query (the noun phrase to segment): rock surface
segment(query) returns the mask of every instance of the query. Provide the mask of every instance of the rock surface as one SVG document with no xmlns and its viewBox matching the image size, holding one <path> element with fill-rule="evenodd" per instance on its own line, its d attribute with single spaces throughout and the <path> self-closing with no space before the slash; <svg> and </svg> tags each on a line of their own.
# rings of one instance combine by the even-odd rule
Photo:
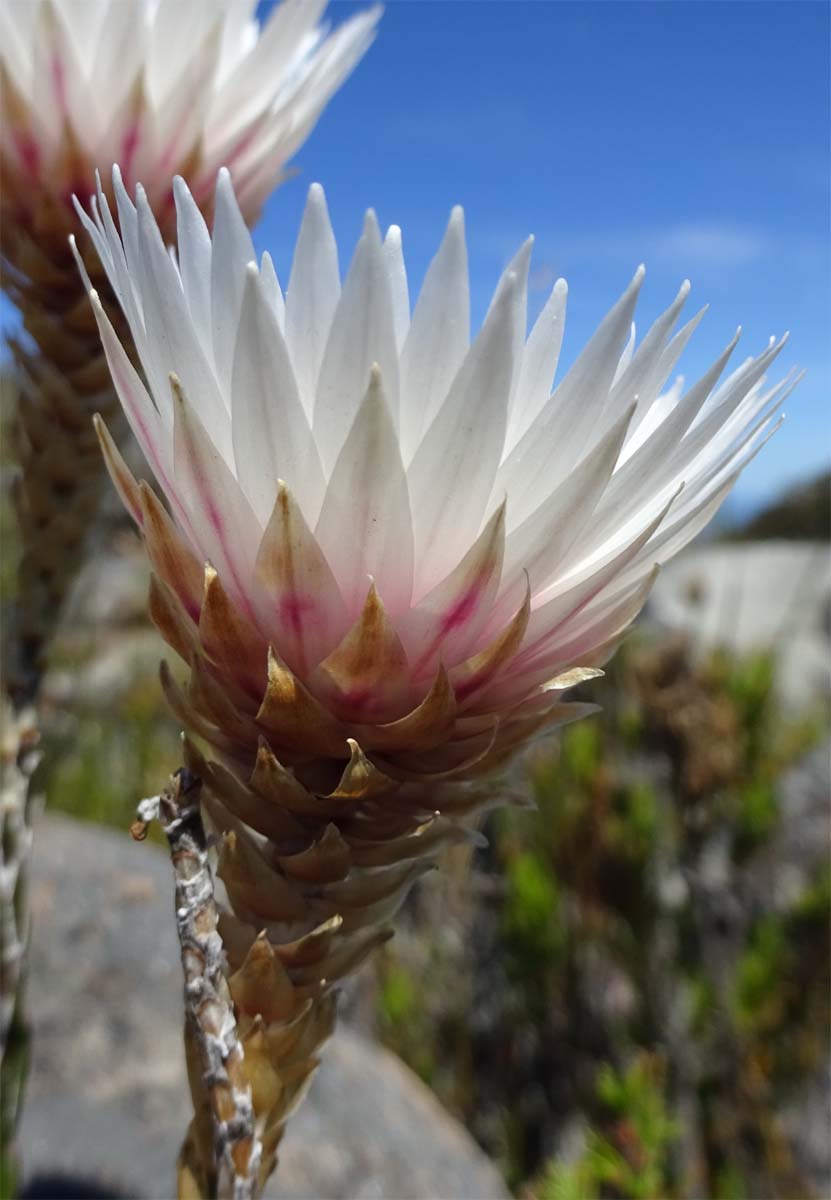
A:
<svg viewBox="0 0 831 1200">
<path fill-rule="evenodd" d="M 34 1039 L 32 1070 L 19 1141 L 30 1196 L 91 1195 L 93 1182 L 104 1196 L 166 1200 L 174 1195 L 174 1162 L 190 1112 L 181 1045 L 181 975 L 171 909 L 172 883 L 167 854 L 149 844 L 137 845 L 126 836 L 50 814 L 41 821 L 36 833 L 32 904 L 34 926 L 28 996 Z M 341 1198 L 393 1200 L 500 1200 L 508 1195 L 498 1173 L 464 1131 L 440 1106 L 426 1087 L 392 1054 L 343 1027 L 329 1045 L 306 1102 L 290 1123 L 277 1173 L 266 1194 L 274 1200 Z M 89 1181 L 72 1193 L 57 1177 Z"/>
<path fill-rule="evenodd" d="M 761 542 L 704 544 L 689 549 L 662 569 L 647 609 L 652 618 L 667 627 L 688 632 L 696 643 L 707 648 L 723 646 L 739 653 L 772 648 L 777 662 L 777 683 L 784 702 L 799 709 L 831 695 L 829 659 L 831 652 L 831 561 L 827 542 L 765 541 Z"/>
</svg>

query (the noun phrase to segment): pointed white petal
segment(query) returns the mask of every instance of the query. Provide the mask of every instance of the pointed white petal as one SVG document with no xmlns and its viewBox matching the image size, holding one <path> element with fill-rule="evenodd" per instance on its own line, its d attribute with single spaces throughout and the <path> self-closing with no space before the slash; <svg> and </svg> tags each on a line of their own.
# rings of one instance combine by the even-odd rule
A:
<svg viewBox="0 0 831 1200">
<path fill-rule="evenodd" d="M 637 297 L 644 277 L 644 268 L 639 268 L 627 290 L 603 321 L 546 406 L 502 464 L 495 483 L 494 495 L 507 492 L 511 501 L 510 525 L 523 520 L 534 507 L 541 479 L 549 480 L 561 478 L 578 462 L 601 430 L 600 423 L 625 339 L 630 328 Z"/>
<path fill-rule="evenodd" d="M 179 274 L 164 246 L 157 226 L 143 190 L 139 188 L 137 196 L 142 294 L 147 341 L 144 365 L 157 403 L 161 404 L 167 387 L 168 375 L 175 369 L 187 393 L 197 398 L 200 418 L 217 448 L 227 460 L 231 459 L 230 423 L 224 401 L 190 318 Z"/>
<path fill-rule="evenodd" d="M 202 557 L 213 565 L 226 588 L 249 616 L 254 617 L 251 596 L 251 578 L 262 529 L 239 485 L 187 399 L 176 376 L 172 374 L 170 382 L 173 395 L 174 427 L 173 441 L 176 488 L 186 510 Z"/>
<path fill-rule="evenodd" d="M 390 282 L 393 305 L 393 317 L 397 347 L 400 353 L 409 328 L 410 318 L 409 294 L 403 250 L 401 229 L 393 224 L 388 229 L 383 246 Z"/>
<path fill-rule="evenodd" d="M 177 234 L 179 267 L 184 291 L 190 314 L 206 352 L 211 354 L 211 262 L 212 254 L 211 239 L 203 217 L 185 182 L 180 176 L 175 176 L 173 183 L 177 214 Z"/>
<path fill-rule="evenodd" d="M 263 528 L 271 517 L 277 494 L 278 479 L 284 479 L 296 496 L 308 520 L 315 520 L 324 490 L 323 473 L 308 421 L 301 402 L 289 355 L 274 312 L 266 297 L 256 266 L 252 263 L 248 269 L 234 357 L 232 384 L 232 433 L 237 476 Z"/>
<path fill-rule="evenodd" d="M 318 382 L 313 427 L 325 470 L 331 472 L 367 390 L 372 364 L 377 362 L 381 370 L 389 414 L 397 428 L 398 396 L 398 360 L 392 316 L 392 297 L 375 213 L 369 212 L 345 282 L 323 356 Z"/>
<path fill-rule="evenodd" d="M 216 186 L 211 285 L 211 311 L 215 369 L 220 388 L 227 398 L 230 387 L 234 348 L 248 262 L 256 261 L 256 256 L 249 232 L 240 212 L 234 193 L 229 172 L 223 167 L 219 173 Z M 188 388 L 188 395 L 195 394 Z"/>
<path fill-rule="evenodd" d="M 520 370 L 512 404 L 505 449 L 509 452 L 538 416 L 548 401 L 558 362 L 564 331 L 568 288 L 565 280 L 560 279 L 555 284 L 550 297 L 536 321 L 523 352 Z"/>
<path fill-rule="evenodd" d="M 508 607 L 514 607 L 521 588 L 519 573 L 523 570 L 530 579 L 533 593 L 540 592 L 547 586 L 565 555 L 587 526 L 613 473 L 634 409 L 633 404 L 604 435 L 581 463 L 525 521 L 508 536 L 503 574 L 514 601 Z"/>
<path fill-rule="evenodd" d="M 286 339 L 295 369 L 302 400 L 308 414 L 312 417 L 320 366 L 340 294 L 340 280 L 337 248 L 322 187 L 318 184 L 311 184 L 295 251 L 286 300 Z"/>
<path fill-rule="evenodd" d="M 380 369 L 374 364 L 366 395 L 331 474 L 316 532 L 319 543 L 338 580 L 348 610 L 353 619 L 361 612 L 371 576 L 389 614 L 405 611 L 411 603 L 413 571 L 413 536 L 408 489 L 397 438 L 384 394 Z"/>
<path fill-rule="evenodd" d="M 429 427 L 442 404 L 469 347 L 470 330 L 468 270 L 463 211 L 459 206 L 453 210 L 441 245 L 426 274 L 402 351 L 401 364 L 401 431 L 402 451 L 406 464 L 411 461 L 425 430 Z"/>
<path fill-rule="evenodd" d="M 420 444 L 408 471 L 416 538 L 416 599 L 422 596 L 453 568 L 475 539 L 479 531 L 503 447 L 513 367 L 513 346 L 517 307 L 521 304 L 514 276 L 504 286 L 455 379 L 443 405 Z"/>
<path fill-rule="evenodd" d="M 613 380 L 613 388 L 617 383 L 631 363 L 636 342 L 636 321 L 631 323 L 629 336 L 618 363 Z"/>
<path fill-rule="evenodd" d="M 276 271 L 270 254 L 266 250 L 263 254 L 261 262 L 260 277 L 264 295 L 274 314 L 281 332 L 285 334 L 285 301 Z"/>
</svg>

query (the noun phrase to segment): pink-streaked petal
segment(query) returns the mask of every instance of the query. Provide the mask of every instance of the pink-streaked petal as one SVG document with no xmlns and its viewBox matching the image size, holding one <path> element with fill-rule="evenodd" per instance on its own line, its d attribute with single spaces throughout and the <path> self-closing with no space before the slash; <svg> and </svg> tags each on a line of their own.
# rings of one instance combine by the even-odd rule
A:
<svg viewBox="0 0 831 1200">
<path fill-rule="evenodd" d="M 158 411 L 131 363 L 102 306 L 97 293 L 92 291 L 90 297 L 112 380 L 131 429 L 144 455 L 171 503 L 176 505 L 176 489 L 172 475 L 172 448 Z"/>
<path fill-rule="evenodd" d="M 446 664 L 453 664 L 471 652 L 472 645 L 483 623 L 487 619 L 501 577 L 505 538 L 505 501 L 490 519 L 475 543 L 451 574 L 428 594 L 409 614 L 402 625 L 402 637 L 412 663 L 413 676 L 418 680 L 426 673 L 434 673 L 440 657 Z"/>
<path fill-rule="evenodd" d="M 250 582 L 260 536 L 260 525 L 237 481 L 189 403 L 178 379 L 171 375 L 174 410 L 174 454 L 177 491 L 187 512 L 202 557 L 212 563 L 236 601 L 253 617 Z"/>
<path fill-rule="evenodd" d="M 281 657 L 295 673 L 304 674 L 330 652 L 344 634 L 348 624 L 348 617 L 338 584 L 316 539 L 309 529 L 302 512 L 285 484 L 280 483 L 272 515 L 265 530 L 257 555 L 255 574 L 260 584 L 259 601 L 262 621 Z"/>
<path fill-rule="evenodd" d="M 92 419 L 109 475 L 125 507 L 137 525 L 141 528 L 143 521 L 141 498 L 138 484 L 111 436 L 100 414 L 96 413 Z"/>
<path fill-rule="evenodd" d="M 403 716 L 412 707 L 413 695 L 406 654 L 375 587 L 372 583 L 358 621 L 341 642 L 313 673 L 311 685 L 315 693 L 343 720 L 354 722 L 388 722 Z"/>
</svg>

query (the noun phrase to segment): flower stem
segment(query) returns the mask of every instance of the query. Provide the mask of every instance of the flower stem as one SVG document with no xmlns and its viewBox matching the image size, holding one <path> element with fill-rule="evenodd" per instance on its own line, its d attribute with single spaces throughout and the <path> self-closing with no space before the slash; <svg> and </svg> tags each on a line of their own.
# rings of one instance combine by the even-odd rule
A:
<svg viewBox="0 0 831 1200">
<path fill-rule="evenodd" d="M 243 1049 L 238 1036 L 234 1009 L 223 969 L 225 960 L 223 944 L 217 929 L 218 915 L 200 806 L 201 780 L 184 767 L 176 771 L 162 794 L 141 802 L 131 832 L 140 841 L 146 834 L 149 822 L 159 818 L 169 844 L 175 879 L 176 922 L 185 979 L 186 1028 L 198 1051 L 202 1088 L 209 1104 L 212 1126 L 212 1162 L 201 1164 L 201 1179 L 194 1178 L 192 1165 L 180 1159 L 179 1196 L 192 1194 L 194 1184 L 205 1200 L 249 1200 L 256 1195 L 262 1147 L 255 1130 L 251 1088 L 245 1072 Z"/>
</svg>

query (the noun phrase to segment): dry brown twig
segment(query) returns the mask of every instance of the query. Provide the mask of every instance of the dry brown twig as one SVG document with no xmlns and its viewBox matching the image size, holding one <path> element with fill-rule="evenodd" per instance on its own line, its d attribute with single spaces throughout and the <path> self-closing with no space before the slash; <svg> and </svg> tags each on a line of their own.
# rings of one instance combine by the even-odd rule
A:
<svg viewBox="0 0 831 1200">
<path fill-rule="evenodd" d="M 204 1088 L 210 1103 L 213 1131 L 214 1171 L 205 1170 L 204 1196 L 215 1196 L 220 1200 L 249 1200 L 256 1195 L 262 1148 L 255 1129 L 251 1089 L 243 1066 L 244 1054 L 237 1032 L 234 1008 L 224 973 L 225 951 L 217 926 L 218 918 L 206 836 L 200 809 L 201 780 L 186 768 L 177 769 L 162 794 L 140 801 L 131 834 L 142 841 L 152 820 L 160 820 L 169 844 L 174 871 L 176 922 L 185 979 L 185 1019 L 199 1053 Z M 185 1172 L 180 1168 L 180 1197 Z"/>
</svg>

